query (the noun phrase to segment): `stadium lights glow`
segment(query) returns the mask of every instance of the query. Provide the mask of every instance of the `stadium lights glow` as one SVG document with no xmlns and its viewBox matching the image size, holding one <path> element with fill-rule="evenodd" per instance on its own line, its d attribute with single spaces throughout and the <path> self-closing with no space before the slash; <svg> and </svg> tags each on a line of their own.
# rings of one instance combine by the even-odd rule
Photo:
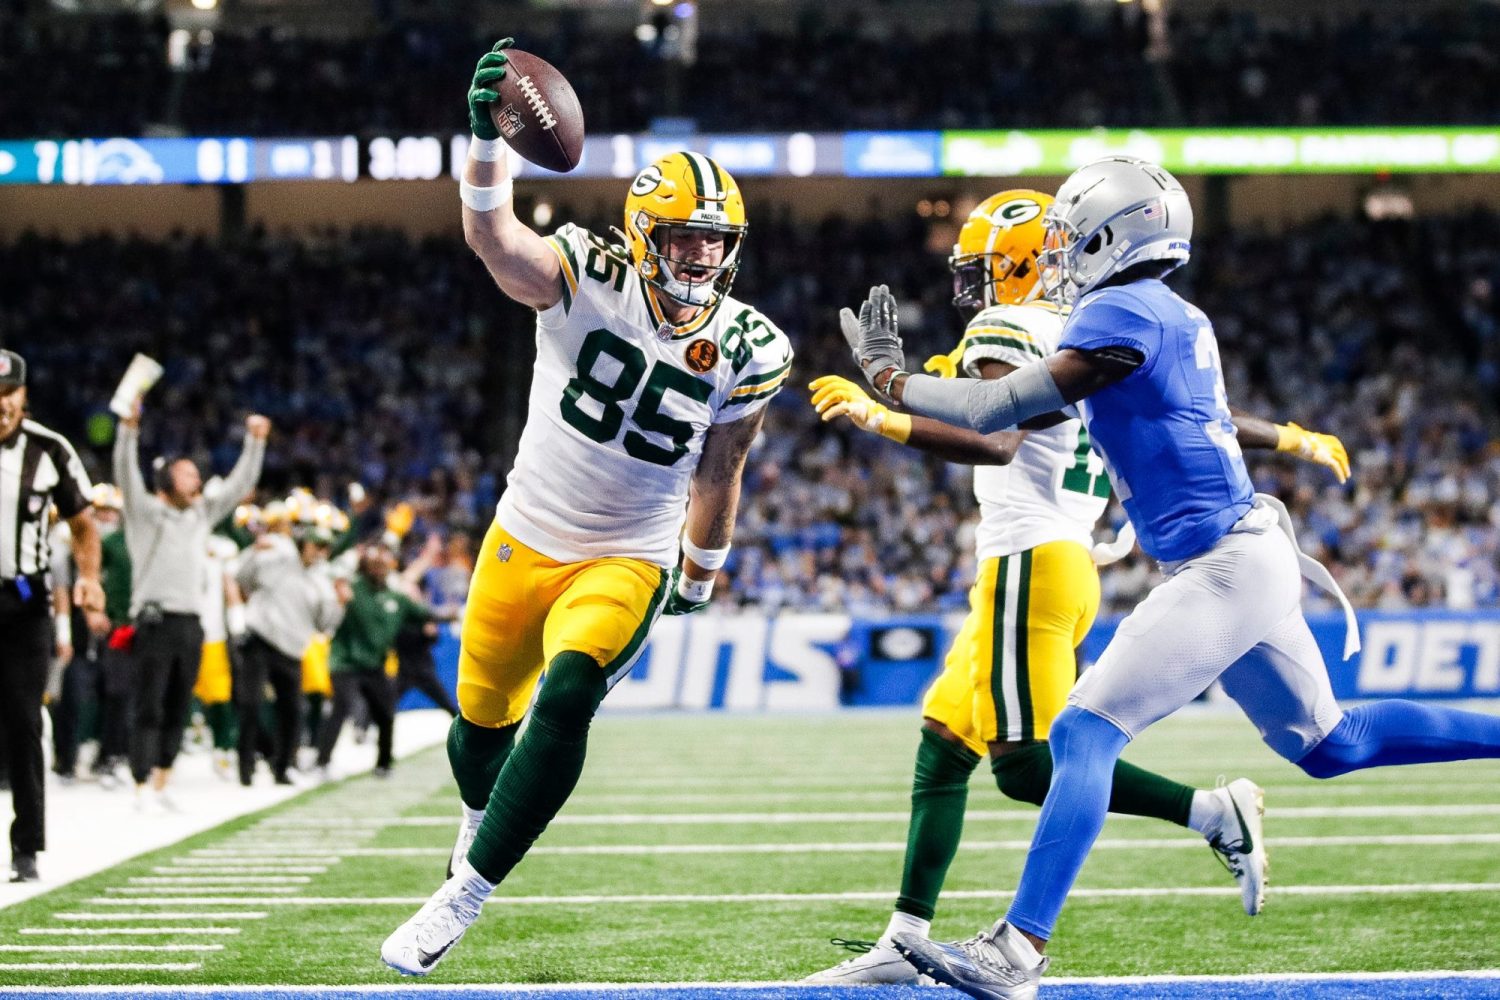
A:
<svg viewBox="0 0 1500 1000">
<path fill-rule="evenodd" d="M 191 0 L 193 7 L 199 10 L 206 11 L 210 11 L 217 8 L 218 0 Z"/>
</svg>

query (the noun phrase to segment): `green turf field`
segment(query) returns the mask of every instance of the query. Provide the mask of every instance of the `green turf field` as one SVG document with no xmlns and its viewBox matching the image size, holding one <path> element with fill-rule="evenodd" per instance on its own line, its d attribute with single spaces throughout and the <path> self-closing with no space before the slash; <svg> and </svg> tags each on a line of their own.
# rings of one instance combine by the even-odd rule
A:
<svg viewBox="0 0 1500 1000">
<path fill-rule="evenodd" d="M 900 874 L 916 715 L 882 713 L 794 718 L 707 716 L 604 717 L 595 726 L 586 774 L 572 802 L 431 980 L 438 982 L 600 982 L 792 979 L 847 957 L 826 942 L 832 936 L 873 939 L 883 928 Z M 1500 968 L 1500 770 L 1486 762 L 1371 771 L 1320 785 L 1272 755 L 1237 714 L 1169 719 L 1127 752 L 1130 760 L 1199 785 L 1246 773 L 1266 787 L 1273 881 L 1266 914 L 1245 918 L 1234 885 L 1195 834 L 1149 820 L 1111 819 L 1054 940 L 1054 973 L 1061 976 Z M 378 962 L 379 942 L 439 884 L 456 823 L 457 801 L 441 748 L 400 763 L 392 780 L 358 778 L 322 790 L 0 912 L 0 984 L 161 983 L 390 983 L 397 977 Z M 998 915 L 1015 884 L 1037 811 L 1002 800 L 983 766 L 975 774 L 965 839 L 934 929 L 936 937 L 965 937 Z"/>
</svg>

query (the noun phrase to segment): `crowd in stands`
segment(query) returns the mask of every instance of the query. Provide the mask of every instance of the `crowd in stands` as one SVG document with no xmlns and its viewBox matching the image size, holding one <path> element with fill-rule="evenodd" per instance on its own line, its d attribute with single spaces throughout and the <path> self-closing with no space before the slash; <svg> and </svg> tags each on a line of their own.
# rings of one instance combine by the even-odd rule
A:
<svg viewBox="0 0 1500 1000">
<path fill-rule="evenodd" d="M 73 435 L 95 475 L 106 469 L 112 423 L 102 409 L 133 351 L 142 350 L 168 363 L 164 384 L 155 391 L 142 454 L 189 453 L 224 471 L 239 445 L 220 436 L 249 410 L 267 413 L 278 428 L 261 483 L 270 496 L 302 484 L 337 500 L 348 482 L 360 482 L 379 505 L 405 500 L 414 508 L 413 547 L 435 532 L 448 539 L 431 599 L 436 606 L 461 604 L 470 551 L 493 511 L 524 409 L 532 314 L 505 301 L 459 240 L 414 241 L 390 232 L 356 231 L 298 239 L 252 232 L 226 242 L 93 239 L 76 244 L 31 237 L 0 248 L 0 342 L 27 355 L 43 419 Z M 1173 281 L 1207 310 L 1220 336 L 1230 400 L 1250 412 L 1341 435 L 1354 462 L 1354 479 L 1340 488 L 1320 468 L 1261 455 L 1250 462 L 1256 485 L 1288 500 L 1308 549 L 1330 563 L 1356 604 L 1368 607 L 1500 605 L 1500 451 L 1495 400 L 1500 393 L 1500 215 L 1478 213 L 1410 222 L 1323 220 L 1283 234 L 1239 233 L 1198 242 L 1194 262 Z M 927 221 L 912 217 L 795 221 L 787 211 L 765 205 L 756 216 L 735 291 L 782 325 L 797 348 L 796 378 L 775 402 L 750 467 L 724 602 L 795 608 L 922 609 L 962 606 L 973 572 L 970 473 L 841 426 L 820 425 L 807 402 L 806 382 L 823 373 L 854 374 L 834 319 L 838 306 L 860 302 L 872 282 L 888 282 L 899 297 L 909 354 L 915 360 L 949 349 L 961 329 L 942 255 L 928 253 Z M 1139 555 L 1105 574 L 1106 607 L 1122 611 L 1145 591 L 1153 568 Z M 589 219 L 562 206 L 559 218 Z"/>
<path fill-rule="evenodd" d="M 961 30 L 913 30 L 900 13 L 846 20 L 811 3 L 790 20 L 780 6 L 703 14 L 692 64 L 671 61 L 661 38 L 643 43 L 628 25 L 603 27 L 576 12 L 547 21 L 500 26 L 563 69 L 580 94 L 591 131 L 640 131 L 661 116 L 690 118 L 704 131 L 1226 125 L 1494 124 L 1500 112 L 1491 96 L 1500 85 L 1500 8 L 1462 3 L 1442 11 L 1389 8 L 1341 18 L 1322 13 L 1282 22 L 1243 7 L 1174 17 L 1164 47 L 1153 42 L 1136 5 L 1068 6 L 1019 13 L 980 6 L 974 22 Z M 190 35 L 176 69 L 168 69 L 166 21 L 124 16 L 22 22 L 0 35 L 0 92 L 27 96 L 0 106 L 0 137 L 139 135 L 154 125 L 193 134 L 319 135 L 403 131 L 458 132 L 466 122 L 462 96 L 474 63 L 498 30 L 445 21 L 390 22 L 370 36 L 344 39 L 306 37 L 278 27 Z M 725 100 L 727 95 L 753 93 L 753 102 Z"/>
</svg>

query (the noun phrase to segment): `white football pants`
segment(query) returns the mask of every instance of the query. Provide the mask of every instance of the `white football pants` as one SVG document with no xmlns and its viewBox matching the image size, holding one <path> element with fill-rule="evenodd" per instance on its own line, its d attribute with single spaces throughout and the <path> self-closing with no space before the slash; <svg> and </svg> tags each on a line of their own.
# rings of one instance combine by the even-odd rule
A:
<svg viewBox="0 0 1500 1000">
<path fill-rule="evenodd" d="M 1068 701 L 1111 721 L 1131 738 L 1197 697 L 1217 679 L 1258 728 L 1264 741 L 1282 757 L 1295 762 L 1317 745 L 1341 720 L 1323 659 L 1301 612 L 1301 580 L 1296 543 L 1278 527 L 1276 514 L 1262 501 L 1208 552 L 1162 568 L 1170 575 L 1127 616 L 1099 660 L 1083 674 Z"/>
</svg>

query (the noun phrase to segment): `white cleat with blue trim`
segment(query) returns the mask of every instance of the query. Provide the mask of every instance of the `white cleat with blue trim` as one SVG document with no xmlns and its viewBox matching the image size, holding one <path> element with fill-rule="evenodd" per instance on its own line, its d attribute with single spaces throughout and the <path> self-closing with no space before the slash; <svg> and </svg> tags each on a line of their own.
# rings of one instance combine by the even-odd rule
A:
<svg viewBox="0 0 1500 1000">
<path fill-rule="evenodd" d="M 911 933 L 895 935 L 895 947 L 917 971 L 979 1000 L 1035 1000 L 1041 979 L 1049 963 L 1045 956 L 1037 956 L 1034 947 L 1002 919 L 991 929 L 965 941 L 953 943 L 938 943 Z"/>
</svg>

